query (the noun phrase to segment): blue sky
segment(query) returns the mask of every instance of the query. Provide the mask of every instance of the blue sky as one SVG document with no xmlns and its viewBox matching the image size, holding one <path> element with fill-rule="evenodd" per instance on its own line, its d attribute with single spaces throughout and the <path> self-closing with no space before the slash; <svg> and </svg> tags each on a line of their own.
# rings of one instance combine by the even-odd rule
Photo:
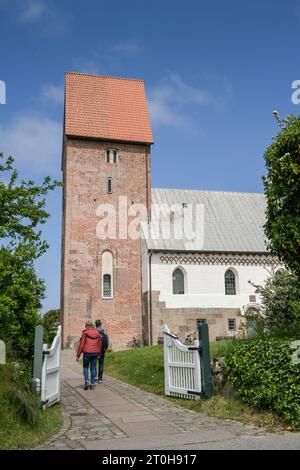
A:
<svg viewBox="0 0 300 470">
<path fill-rule="evenodd" d="M 249 2 L 239 0 L 215 1 L 191 0 L 184 1 L 170 0 L 83 1 L 75 0 L 0 0 L 0 80 L 5 80 L 7 89 L 6 105 L 0 105 L 0 150 L 14 155 L 21 176 L 34 178 L 37 182 L 47 174 L 60 179 L 61 138 L 63 121 L 63 88 L 65 71 L 74 71 L 144 79 L 150 108 L 155 144 L 152 149 L 152 181 L 154 187 L 164 187 L 257 192 L 262 191 L 261 176 L 264 172 L 263 153 L 278 130 L 271 111 L 278 109 L 282 116 L 292 113 L 299 114 L 300 105 L 291 104 L 292 82 L 300 79 L 299 53 L 300 35 L 300 0 L 253 0 Z M 48 208 L 52 217 L 43 229 L 44 236 L 50 244 L 49 252 L 38 262 L 38 272 L 47 282 L 47 296 L 43 310 L 59 306 L 61 211 L 61 194 L 58 190 L 49 197 Z"/>
</svg>

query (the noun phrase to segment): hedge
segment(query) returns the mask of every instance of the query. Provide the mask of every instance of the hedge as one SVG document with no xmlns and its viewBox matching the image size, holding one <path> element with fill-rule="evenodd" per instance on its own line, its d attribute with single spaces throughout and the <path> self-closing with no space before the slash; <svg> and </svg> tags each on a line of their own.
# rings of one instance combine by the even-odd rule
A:
<svg viewBox="0 0 300 470">
<path fill-rule="evenodd" d="M 294 429 L 300 427 L 300 364 L 294 364 L 291 359 L 292 352 L 293 350 L 289 341 L 275 338 L 258 338 L 250 340 L 244 340 L 236 341 L 226 360 L 225 366 L 227 370 L 228 377 L 234 389 L 245 402 L 258 408 L 263 409 L 270 409 L 275 411 L 283 417 Z"/>
</svg>

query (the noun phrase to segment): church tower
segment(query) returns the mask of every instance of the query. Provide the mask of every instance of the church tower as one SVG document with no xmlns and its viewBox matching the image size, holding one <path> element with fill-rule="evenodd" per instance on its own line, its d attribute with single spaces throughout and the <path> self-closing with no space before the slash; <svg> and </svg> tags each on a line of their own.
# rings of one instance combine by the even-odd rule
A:
<svg viewBox="0 0 300 470">
<path fill-rule="evenodd" d="M 134 337 L 142 339 L 142 326 L 141 259 L 140 240 L 126 235 L 120 224 L 121 214 L 129 211 L 128 224 L 132 219 L 129 209 L 138 203 L 149 210 L 151 205 L 150 148 L 153 140 L 143 81 L 138 80 L 72 73 L 66 73 L 64 132 L 62 164 L 64 186 L 63 201 L 62 263 L 61 286 L 61 306 L 64 346 L 68 347 L 78 339 L 86 321 L 101 319 L 110 337 L 113 349 L 124 348 Z M 115 223 L 115 230 L 110 231 L 108 238 L 103 237 L 99 228 L 106 209 L 111 223 Z M 148 216 L 144 214 L 138 216 L 143 220 Z"/>
</svg>

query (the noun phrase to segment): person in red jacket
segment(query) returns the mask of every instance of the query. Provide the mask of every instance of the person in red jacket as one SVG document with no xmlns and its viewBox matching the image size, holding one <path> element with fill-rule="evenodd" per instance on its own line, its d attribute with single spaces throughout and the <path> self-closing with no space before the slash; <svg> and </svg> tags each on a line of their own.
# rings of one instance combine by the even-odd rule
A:
<svg viewBox="0 0 300 470">
<path fill-rule="evenodd" d="M 84 390 L 90 389 L 94 389 L 96 373 L 96 369 L 97 359 L 102 352 L 102 346 L 101 335 L 94 326 L 93 322 L 87 321 L 77 348 L 77 355 L 76 360 L 78 360 L 83 352 L 83 369 L 84 377 L 85 381 Z M 90 368 L 91 378 L 89 381 L 89 369 Z"/>
</svg>

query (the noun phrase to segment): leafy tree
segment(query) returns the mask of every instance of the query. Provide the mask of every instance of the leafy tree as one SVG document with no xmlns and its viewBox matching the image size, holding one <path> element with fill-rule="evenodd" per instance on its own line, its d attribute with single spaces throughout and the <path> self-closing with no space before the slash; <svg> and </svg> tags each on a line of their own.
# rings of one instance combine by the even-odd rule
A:
<svg viewBox="0 0 300 470">
<path fill-rule="evenodd" d="M 44 338 L 44 342 L 46 342 L 49 346 L 51 345 L 56 333 L 58 325 L 59 325 L 60 321 L 60 309 L 52 309 L 54 310 L 50 310 L 43 316 Z"/>
<path fill-rule="evenodd" d="M 33 181 L 18 181 L 18 174 L 13 164 L 14 158 L 8 157 L 5 161 L 2 153 L 0 153 L 0 336 L 7 344 L 8 348 L 16 357 L 29 357 L 32 349 L 34 328 L 40 320 L 39 311 L 44 294 L 45 288 L 43 280 L 39 279 L 35 271 L 34 262 L 47 251 L 48 245 L 41 237 L 41 232 L 38 228 L 39 224 L 44 224 L 50 215 L 45 210 L 45 195 L 61 183 L 46 177 L 40 185 L 36 185 Z"/>
<path fill-rule="evenodd" d="M 272 276 L 268 278 L 263 286 L 255 285 L 256 291 L 260 296 L 262 310 L 258 315 L 250 314 L 250 318 L 256 320 L 256 326 L 255 328 L 258 333 L 267 333 L 279 337 L 295 337 L 297 340 L 300 336 L 300 286 L 298 276 L 286 270 L 280 270 Z"/>
<path fill-rule="evenodd" d="M 265 225 L 265 232 L 269 242 L 269 247 L 274 254 L 289 268 L 300 277 L 300 117 L 289 116 L 284 119 L 280 118 L 278 112 L 274 113 L 281 130 L 273 140 L 274 140 L 264 154 L 267 170 L 267 176 L 263 178 L 266 197 L 267 199 L 267 221 Z"/>
</svg>

